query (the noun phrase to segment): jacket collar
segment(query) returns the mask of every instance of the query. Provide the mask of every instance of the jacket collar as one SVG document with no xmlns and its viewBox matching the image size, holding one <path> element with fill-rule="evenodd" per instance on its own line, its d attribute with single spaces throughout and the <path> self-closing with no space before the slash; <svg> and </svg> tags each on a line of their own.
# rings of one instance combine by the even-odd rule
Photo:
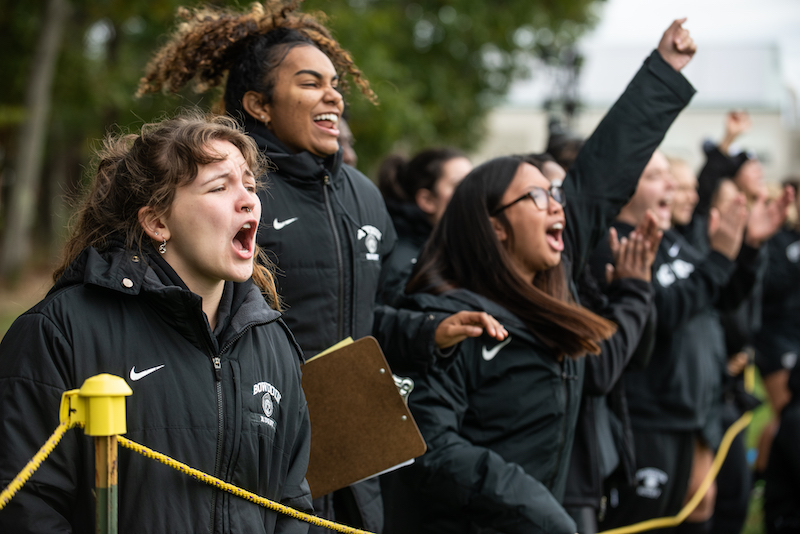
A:
<svg viewBox="0 0 800 534">
<path fill-rule="evenodd" d="M 268 129 L 262 124 L 248 117 L 244 123 L 245 130 L 255 140 L 259 147 L 277 168 L 277 172 L 288 182 L 296 182 L 302 184 L 319 184 L 327 174 L 332 182 L 339 180 L 343 152 L 341 148 L 334 154 L 325 158 L 314 155 L 306 151 L 294 153 L 285 145 Z"/>
<path fill-rule="evenodd" d="M 229 325 L 220 333 L 219 340 L 211 332 L 202 310 L 202 299 L 188 289 L 180 278 L 148 243 L 141 254 L 124 249 L 121 242 L 112 240 L 110 247 L 101 253 L 93 247 L 88 247 L 76 258 L 50 291 L 52 293 L 68 286 L 79 285 L 95 286 L 125 295 L 140 296 L 147 299 L 160 319 L 168 324 L 201 349 L 204 343 L 201 338 L 221 347 L 252 325 L 272 322 L 281 317 L 281 313 L 270 308 L 251 279 L 242 283 L 227 282 L 226 290 L 230 296 Z"/>
</svg>

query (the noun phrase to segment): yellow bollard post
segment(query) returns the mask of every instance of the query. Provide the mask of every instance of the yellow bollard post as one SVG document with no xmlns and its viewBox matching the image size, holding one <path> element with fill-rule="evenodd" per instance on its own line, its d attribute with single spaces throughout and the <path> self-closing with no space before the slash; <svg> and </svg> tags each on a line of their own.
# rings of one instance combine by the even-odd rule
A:
<svg viewBox="0 0 800 534">
<path fill-rule="evenodd" d="M 118 462 L 117 435 L 126 433 L 125 396 L 131 395 L 132 391 L 123 378 L 107 374 L 102 374 L 87 379 L 80 388 L 78 395 L 81 400 L 82 410 L 85 417 L 85 434 L 95 436 L 96 492 L 96 534 L 116 534 L 118 530 L 118 513 L 117 472 Z"/>
</svg>

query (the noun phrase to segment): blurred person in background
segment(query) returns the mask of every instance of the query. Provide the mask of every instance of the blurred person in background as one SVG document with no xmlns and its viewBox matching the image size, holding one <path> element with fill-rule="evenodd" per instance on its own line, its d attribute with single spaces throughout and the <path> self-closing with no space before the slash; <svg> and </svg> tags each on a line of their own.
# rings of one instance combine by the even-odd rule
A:
<svg viewBox="0 0 800 534">
<path fill-rule="evenodd" d="M 767 269 L 764 277 L 761 326 L 755 337 L 756 359 L 775 418 L 765 428 L 761 438 L 756 466 L 757 471 L 763 473 L 769 464 L 769 450 L 772 437 L 777 429 L 780 414 L 791 397 L 788 385 L 789 375 L 796 366 L 800 347 L 800 260 L 800 222 L 797 215 L 800 210 L 800 198 L 797 194 L 800 179 L 794 178 L 785 181 L 783 185 L 795 191 L 795 202 L 787 223 L 767 244 Z"/>
<path fill-rule="evenodd" d="M 391 155 L 384 159 L 379 169 L 379 186 L 398 235 L 398 242 L 395 250 L 381 273 L 381 291 L 384 302 L 391 303 L 397 295 L 402 294 L 417 258 L 435 225 L 441 217 L 456 187 L 473 168 L 472 164 L 465 154 L 453 147 L 425 149 L 409 159 L 399 155 Z"/>
<path fill-rule="evenodd" d="M 800 443 L 800 366 L 795 365 L 790 372 L 787 383 L 788 397 L 780 412 L 780 424 L 771 446 L 770 459 L 764 475 L 765 484 L 764 499 L 764 516 L 767 534 L 797 534 L 800 530 L 800 454 L 798 454 L 798 443 Z"/>
</svg>

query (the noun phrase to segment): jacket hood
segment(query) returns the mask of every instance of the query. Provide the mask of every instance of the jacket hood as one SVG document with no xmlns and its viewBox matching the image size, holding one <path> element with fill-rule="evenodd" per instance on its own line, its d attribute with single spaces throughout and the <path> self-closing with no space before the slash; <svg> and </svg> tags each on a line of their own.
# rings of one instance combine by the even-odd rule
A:
<svg viewBox="0 0 800 534">
<path fill-rule="evenodd" d="M 421 246 L 428 238 L 432 231 L 433 227 L 429 220 L 427 215 L 414 203 L 406 202 L 401 202 L 390 198 L 385 200 L 387 209 L 391 217 L 399 238 L 413 241 Z"/>
<path fill-rule="evenodd" d="M 327 175 L 334 181 L 338 180 L 340 175 L 339 171 L 343 163 L 343 151 L 341 147 L 336 153 L 324 158 L 317 156 L 306 151 L 294 153 L 284 144 L 268 129 L 262 124 L 248 117 L 244 125 L 247 132 L 256 142 L 259 147 L 269 159 L 277 168 L 283 179 L 290 183 L 305 184 L 318 184 Z"/>
<path fill-rule="evenodd" d="M 51 295 L 65 288 L 76 285 L 94 286 L 129 296 L 141 295 L 149 301 L 160 318 L 198 346 L 202 345 L 197 324 L 205 324 L 205 331 L 213 338 L 202 310 L 202 298 L 189 290 L 178 276 L 148 242 L 142 254 L 125 249 L 121 242 L 112 240 L 110 247 L 102 252 L 88 246 L 70 265 L 47 295 Z M 255 284 L 249 280 L 241 283 L 226 282 L 226 292 L 232 292 L 229 311 L 230 322 L 218 342 L 222 345 L 250 325 L 267 323 L 280 319 L 281 313 L 269 307 Z"/>
</svg>

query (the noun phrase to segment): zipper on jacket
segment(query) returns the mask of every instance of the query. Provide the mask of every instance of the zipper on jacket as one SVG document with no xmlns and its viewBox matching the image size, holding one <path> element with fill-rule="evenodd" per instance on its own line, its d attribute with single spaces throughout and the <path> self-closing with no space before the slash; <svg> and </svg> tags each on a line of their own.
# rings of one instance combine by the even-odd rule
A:
<svg viewBox="0 0 800 534">
<path fill-rule="evenodd" d="M 220 356 L 211 356 L 211 360 L 214 367 L 218 410 L 218 430 L 215 463 L 215 471 L 214 475 L 218 478 L 225 478 L 221 472 L 222 468 L 221 464 L 224 432 L 223 392 L 222 387 L 221 355 L 225 353 L 230 347 L 248 331 L 253 327 L 257 325 L 265 324 L 268 322 L 257 322 L 248 325 L 224 346 L 220 352 Z M 216 503 L 218 491 L 212 493 L 210 533 L 213 534 L 214 530 Z"/>
<path fill-rule="evenodd" d="M 334 240 L 334 244 L 336 249 L 336 255 L 338 274 L 338 310 L 337 333 L 337 341 L 344 337 L 344 282 L 343 261 L 340 238 L 333 213 L 328 189 L 330 186 L 330 176 L 326 174 L 323 180 L 323 190 L 326 209 Z"/>
<path fill-rule="evenodd" d="M 565 361 L 560 364 L 561 370 L 561 374 L 560 376 L 565 398 L 565 407 L 556 460 L 554 471 L 550 481 L 549 487 L 553 489 L 558 473 L 560 464 L 561 466 L 563 450 L 565 446 L 567 429 L 567 421 L 569 414 L 569 406 L 570 402 L 569 397 L 569 392 L 568 381 L 577 378 L 566 373 L 565 368 Z"/>
<path fill-rule="evenodd" d="M 215 465 L 214 476 L 219 478 L 221 467 L 224 427 L 223 393 L 222 386 L 221 358 L 218 356 L 211 356 L 211 360 L 214 367 L 215 377 L 215 385 L 217 401 L 218 415 L 218 428 L 215 461 Z M 218 491 L 212 492 L 211 511 L 210 525 L 209 532 L 213 533 L 214 529 L 216 506 Z"/>
</svg>

